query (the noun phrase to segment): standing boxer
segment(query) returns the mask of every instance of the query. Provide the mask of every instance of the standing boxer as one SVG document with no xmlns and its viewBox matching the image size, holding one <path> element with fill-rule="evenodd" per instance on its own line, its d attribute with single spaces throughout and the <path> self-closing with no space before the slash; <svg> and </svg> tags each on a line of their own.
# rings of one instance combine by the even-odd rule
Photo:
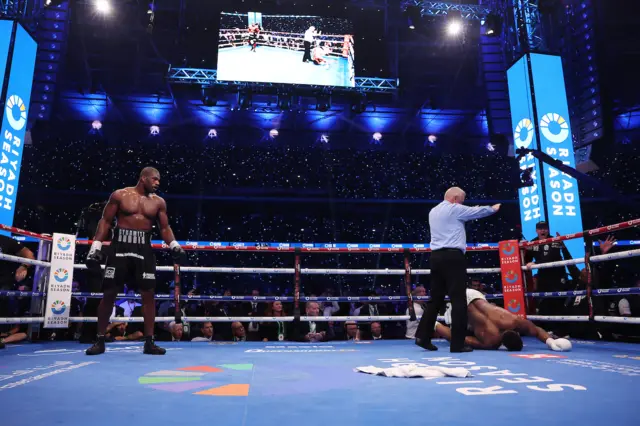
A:
<svg viewBox="0 0 640 426">
<path fill-rule="evenodd" d="M 164 355 L 166 350 L 155 345 L 154 340 L 155 313 L 156 259 L 150 243 L 152 227 L 157 221 L 162 239 L 168 244 L 175 262 L 179 263 L 184 254 L 183 250 L 175 239 L 169 224 L 165 200 L 155 194 L 160 184 L 160 175 L 157 169 L 150 167 L 142 169 L 137 186 L 117 190 L 113 192 L 104 210 L 86 261 L 87 267 L 94 271 L 100 271 L 100 264 L 103 258 L 102 243 L 108 235 L 113 219 L 117 221 L 112 243 L 111 255 L 106 261 L 103 283 L 103 296 L 98 309 L 98 331 L 97 342 L 86 351 L 86 355 L 97 355 L 105 352 L 105 335 L 118 291 L 123 291 L 125 283 L 136 284 L 142 295 L 145 339 L 144 354 Z"/>
</svg>

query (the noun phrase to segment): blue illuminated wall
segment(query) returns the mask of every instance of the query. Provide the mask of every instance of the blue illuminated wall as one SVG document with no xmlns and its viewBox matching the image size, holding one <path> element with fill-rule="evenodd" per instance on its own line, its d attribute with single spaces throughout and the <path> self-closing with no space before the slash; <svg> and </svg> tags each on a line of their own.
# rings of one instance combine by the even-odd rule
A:
<svg viewBox="0 0 640 426">
<path fill-rule="evenodd" d="M 575 161 L 570 120 L 561 58 L 557 56 L 538 54 L 531 54 L 531 64 L 541 142 L 541 150 L 555 159 L 562 161 L 566 165 L 575 168 Z M 583 227 L 577 180 L 547 165 L 543 168 L 549 227 L 553 236 L 557 232 L 564 235 L 582 231 Z M 574 258 L 584 257 L 584 239 L 573 239 L 565 243 Z"/>
<path fill-rule="evenodd" d="M 523 148 L 540 149 L 534 127 L 535 120 L 531 97 L 531 89 L 527 62 L 527 58 L 523 57 L 512 66 L 507 72 L 513 134 L 515 147 Z M 519 201 L 521 216 L 522 235 L 529 241 L 536 236 L 535 224 L 545 219 L 545 214 L 543 206 L 543 199 L 539 176 L 541 170 L 539 161 L 530 154 L 520 160 L 520 166 L 522 170 L 533 168 L 532 177 L 534 182 L 534 186 L 519 189 Z"/>
<path fill-rule="evenodd" d="M 37 48 L 37 44 L 34 40 L 20 25 L 16 24 L 14 43 L 10 72 L 6 90 L 5 107 L 2 112 L 2 125 L 0 131 L 0 188 L 0 223 L 12 226 L 19 184 L 19 180 L 23 149 L 24 139 L 27 129 L 27 123 Z M 14 22 L 4 21 L 0 21 L 0 55 L 2 51 L 5 40 L 8 45 L 12 39 L 10 30 L 7 38 L 3 33 L 7 22 L 12 26 Z"/>
</svg>

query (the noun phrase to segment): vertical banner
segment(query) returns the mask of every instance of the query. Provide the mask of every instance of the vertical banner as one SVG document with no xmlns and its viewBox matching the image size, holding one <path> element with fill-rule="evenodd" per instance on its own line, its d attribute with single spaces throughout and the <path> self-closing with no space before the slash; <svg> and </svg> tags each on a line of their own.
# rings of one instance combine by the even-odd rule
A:
<svg viewBox="0 0 640 426">
<path fill-rule="evenodd" d="M 23 144 L 26 131 L 37 49 L 37 43 L 20 24 L 17 24 L 10 73 L 7 88 L 1 127 L 0 132 L 0 143 L 2 144 L 0 152 L 0 223 L 7 225 L 13 225 L 15 206 L 19 185 L 19 179 L 23 150 Z M 0 45 L 4 44 L 6 39 L 0 34 Z M 0 25 L 0 33 L 4 30 Z M 3 25 L 5 21 L 0 21 Z"/>
<path fill-rule="evenodd" d="M 535 97 L 539 122 L 541 151 L 575 169 L 575 161 L 571 127 L 569 120 L 569 112 L 561 58 L 557 56 L 540 54 L 530 54 Z M 563 235 L 581 232 L 583 227 L 578 186 L 576 179 L 548 165 L 544 164 L 543 168 L 549 226 L 552 237 L 557 232 Z M 564 242 L 573 258 L 579 258 L 585 256 L 584 239 L 574 239 Z"/>
<path fill-rule="evenodd" d="M 500 241 L 499 246 L 500 263 L 504 304 L 504 308 L 513 314 L 526 319 L 526 313 L 524 295 L 522 266 L 522 262 L 518 240 Z"/>
<path fill-rule="evenodd" d="M 70 307 L 72 291 L 74 257 L 75 253 L 75 236 L 66 234 L 54 233 L 52 243 L 51 268 L 50 266 L 44 321 L 44 328 L 68 328 Z"/>
<path fill-rule="evenodd" d="M 523 147 L 533 149 L 539 148 L 534 126 L 536 118 L 534 117 L 531 96 L 531 88 L 528 69 L 527 58 L 526 56 L 516 62 L 507 72 L 508 83 L 513 132 L 515 149 Z M 539 177 L 541 172 L 540 162 L 530 154 L 520 160 L 520 170 L 532 169 L 531 175 L 533 182 L 533 186 L 518 189 L 521 220 L 522 234 L 528 241 L 537 236 L 535 226 L 537 222 L 545 220 L 542 191 L 540 185 Z"/>
</svg>

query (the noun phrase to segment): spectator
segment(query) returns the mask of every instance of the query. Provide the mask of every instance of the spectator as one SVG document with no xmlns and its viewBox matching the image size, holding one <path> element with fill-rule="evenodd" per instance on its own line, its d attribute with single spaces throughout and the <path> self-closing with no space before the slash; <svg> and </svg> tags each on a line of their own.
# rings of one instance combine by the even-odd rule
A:
<svg viewBox="0 0 640 426">
<path fill-rule="evenodd" d="M 371 325 L 370 329 L 370 333 L 371 335 L 373 340 L 379 340 L 383 338 L 383 328 L 380 322 L 372 322 Z"/>
<path fill-rule="evenodd" d="M 296 337 L 295 341 L 314 342 L 328 341 L 332 338 L 327 322 L 303 321 L 293 326 L 296 328 L 294 332 Z M 307 317 L 315 317 L 319 316 L 319 306 L 317 302 L 308 302 L 305 307 Z"/>
<path fill-rule="evenodd" d="M 286 341 L 291 334 L 290 323 L 279 321 L 276 322 L 267 322 L 261 323 L 260 327 L 261 337 L 263 341 Z M 275 301 L 268 304 L 264 314 L 265 317 L 282 317 L 287 316 L 281 301 Z"/>
<path fill-rule="evenodd" d="M 163 330 L 159 333 L 158 340 L 163 341 L 188 341 L 184 335 L 183 326 L 182 324 L 178 324 L 174 321 L 171 321 L 168 326 L 167 330 Z"/>
<path fill-rule="evenodd" d="M 242 323 L 238 322 L 233 322 L 231 325 L 232 334 L 232 338 L 234 342 L 243 341 L 247 341 L 245 329 Z"/>
<path fill-rule="evenodd" d="M 214 340 L 214 328 L 212 323 L 210 322 L 204 322 L 200 330 L 202 335 L 202 336 L 195 337 L 190 341 L 195 342 L 210 342 Z"/>
</svg>

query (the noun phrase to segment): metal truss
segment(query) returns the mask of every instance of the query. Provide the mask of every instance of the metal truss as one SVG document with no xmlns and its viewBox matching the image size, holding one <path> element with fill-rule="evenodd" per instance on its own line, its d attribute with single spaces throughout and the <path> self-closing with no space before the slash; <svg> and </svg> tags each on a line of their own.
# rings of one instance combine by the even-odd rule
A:
<svg viewBox="0 0 640 426">
<path fill-rule="evenodd" d="M 541 27 L 540 18 L 538 7 L 538 0 L 513 0 L 514 15 L 516 18 L 516 26 L 524 25 L 526 32 L 526 41 L 520 37 L 519 41 L 523 50 L 526 51 L 535 51 L 544 50 L 546 47 Z"/>
<path fill-rule="evenodd" d="M 25 24 L 29 25 L 32 22 L 41 14 L 43 7 L 43 0 L 0 0 L 0 17 L 19 20 Z"/>
<path fill-rule="evenodd" d="M 439 2 L 420 0 L 403 0 L 401 3 L 402 10 L 406 10 L 409 6 L 416 6 L 420 7 L 422 16 L 445 16 L 451 11 L 459 11 L 461 14 L 463 19 L 472 20 L 483 20 L 491 11 L 491 9 L 485 5 L 463 4 L 459 4 L 443 2 Z"/>
<path fill-rule="evenodd" d="M 243 86 L 250 83 L 239 81 L 223 81 L 217 80 L 217 71 L 212 69 L 184 68 L 170 68 L 167 77 L 169 83 L 178 84 L 219 85 Z M 291 85 L 291 86 L 312 89 L 337 90 L 346 91 L 389 93 L 396 91 L 398 87 L 398 83 L 397 79 L 390 79 L 367 77 L 356 77 L 356 87 L 352 88 L 333 86 L 307 85 Z M 282 85 L 274 83 L 252 83 L 250 84 L 266 87 L 276 87 Z"/>
</svg>

